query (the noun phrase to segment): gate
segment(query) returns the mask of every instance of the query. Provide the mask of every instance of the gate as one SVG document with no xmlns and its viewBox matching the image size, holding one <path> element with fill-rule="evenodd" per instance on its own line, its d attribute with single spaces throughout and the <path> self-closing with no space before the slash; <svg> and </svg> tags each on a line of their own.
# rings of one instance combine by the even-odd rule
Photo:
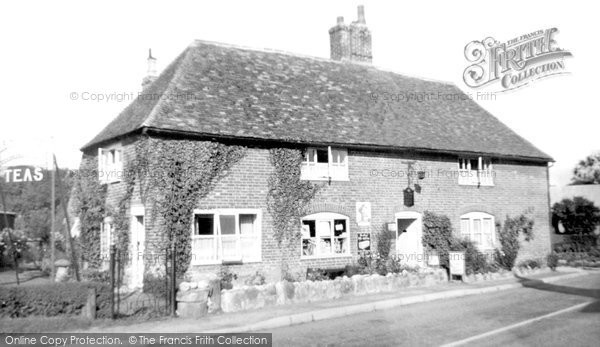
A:
<svg viewBox="0 0 600 347">
<path fill-rule="evenodd" d="M 123 286 L 124 271 L 125 267 L 129 262 L 128 256 L 128 252 L 118 249 L 112 244 L 110 252 L 110 265 L 109 269 L 111 294 L 110 299 L 111 317 L 114 319 L 133 315 L 148 312 L 161 316 L 176 315 L 176 254 L 173 248 L 163 250 L 164 260 L 165 275 L 156 281 L 145 283 L 143 291 L 130 291 Z"/>
</svg>

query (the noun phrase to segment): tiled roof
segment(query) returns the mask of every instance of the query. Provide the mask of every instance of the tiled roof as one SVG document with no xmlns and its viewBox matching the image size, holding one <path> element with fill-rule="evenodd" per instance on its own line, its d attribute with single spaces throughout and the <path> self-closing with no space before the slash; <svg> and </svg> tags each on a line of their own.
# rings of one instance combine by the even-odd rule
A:
<svg viewBox="0 0 600 347">
<path fill-rule="evenodd" d="M 201 135 L 325 144 L 373 146 L 377 148 L 434 150 L 456 152 L 471 152 L 510 157 L 551 160 L 549 156 L 518 135 L 468 97 L 456 85 L 403 76 L 368 65 L 301 56 L 272 51 L 257 50 L 201 41 L 196 41 L 168 66 L 154 82 L 116 118 L 90 142 L 83 147 L 87 149 L 137 130 L 145 128 Z"/>
</svg>

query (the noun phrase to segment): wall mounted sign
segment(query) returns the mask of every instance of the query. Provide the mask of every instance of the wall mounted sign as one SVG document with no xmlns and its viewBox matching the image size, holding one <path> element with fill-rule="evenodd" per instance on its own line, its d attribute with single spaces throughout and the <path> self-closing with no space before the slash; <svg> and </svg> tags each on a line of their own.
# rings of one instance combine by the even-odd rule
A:
<svg viewBox="0 0 600 347">
<path fill-rule="evenodd" d="M 370 251 L 371 239 L 371 234 L 367 232 L 359 232 L 358 234 L 357 232 L 358 244 L 358 251 L 361 252 Z"/>
<path fill-rule="evenodd" d="M 414 190 L 409 187 L 408 187 L 403 191 L 404 199 L 404 205 L 408 207 L 412 207 L 414 204 Z"/>
<path fill-rule="evenodd" d="M 369 202 L 356 202 L 356 216 L 357 224 L 360 226 L 370 226 L 371 224 L 371 203 Z"/>
</svg>

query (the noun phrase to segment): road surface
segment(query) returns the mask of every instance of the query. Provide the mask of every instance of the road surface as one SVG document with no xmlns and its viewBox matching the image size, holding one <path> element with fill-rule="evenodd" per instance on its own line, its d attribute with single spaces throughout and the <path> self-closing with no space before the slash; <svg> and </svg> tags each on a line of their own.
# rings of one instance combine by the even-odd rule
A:
<svg viewBox="0 0 600 347">
<path fill-rule="evenodd" d="M 600 271 L 593 274 L 548 284 L 537 281 L 528 282 L 528 287 L 481 295 L 422 303 L 385 310 L 271 330 L 275 346 L 433 346 L 446 345 L 491 346 L 600 346 Z"/>
</svg>

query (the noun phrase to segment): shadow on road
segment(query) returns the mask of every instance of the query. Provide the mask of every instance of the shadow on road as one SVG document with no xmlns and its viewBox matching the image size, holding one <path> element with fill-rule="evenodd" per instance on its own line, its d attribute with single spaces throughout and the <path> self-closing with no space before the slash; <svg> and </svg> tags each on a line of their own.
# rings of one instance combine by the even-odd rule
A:
<svg viewBox="0 0 600 347">
<path fill-rule="evenodd" d="M 584 307 L 580 312 L 595 313 L 600 313 L 600 289 L 594 289 L 582 288 L 546 283 L 537 279 L 533 279 L 515 275 L 523 286 L 523 287 L 566 294 L 582 296 L 597 299 L 597 300 Z"/>
</svg>

